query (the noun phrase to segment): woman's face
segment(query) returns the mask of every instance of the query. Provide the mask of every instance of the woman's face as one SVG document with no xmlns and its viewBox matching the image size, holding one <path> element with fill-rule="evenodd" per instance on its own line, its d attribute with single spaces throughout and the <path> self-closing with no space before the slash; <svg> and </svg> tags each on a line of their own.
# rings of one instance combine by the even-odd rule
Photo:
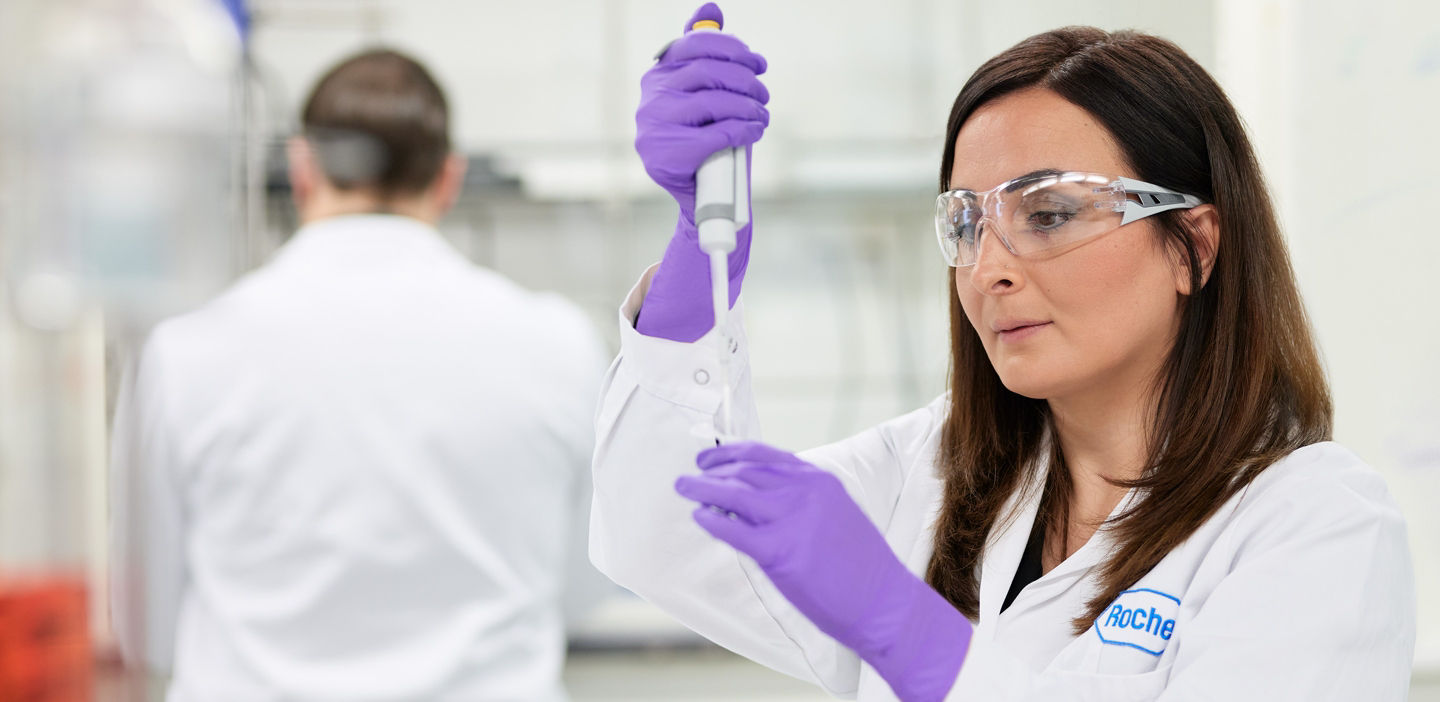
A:
<svg viewBox="0 0 1440 702">
<path fill-rule="evenodd" d="M 1006 388 L 1027 397 L 1052 400 L 1134 390 L 1150 380 L 1172 344 L 1178 324 L 1178 307 L 1184 282 L 1161 243 L 1153 220 L 1140 220 L 1051 259 L 1021 259 L 1010 253 L 996 237 L 983 237 L 976 265 L 955 269 L 955 285 L 964 310 Z M 1034 88 L 1011 94 L 983 105 L 971 115 L 957 136 L 950 188 L 983 191 L 1030 172 L 1048 169 L 1135 177 L 1107 130 L 1088 113 L 1049 90 Z"/>
</svg>

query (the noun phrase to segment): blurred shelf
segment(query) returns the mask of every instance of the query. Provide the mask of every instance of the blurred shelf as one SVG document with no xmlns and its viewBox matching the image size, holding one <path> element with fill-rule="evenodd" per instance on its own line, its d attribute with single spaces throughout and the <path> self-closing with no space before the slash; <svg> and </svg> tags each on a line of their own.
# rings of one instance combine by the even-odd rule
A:
<svg viewBox="0 0 1440 702">
<path fill-rule="evenodd" d="M 573 702 L 640 702 L 652 700 L 681 701 L 745 700 L 749 702 L 816 702 L 834 699 L 819 687 L 769 669 L 717 647 L 710 646 L 702 649 L 682 650 L 658 650 L 626 653 L 574 652 L 568 658 L 564 673 L 565 684 Z"/>
<path fill-rule="evenodd" d="M 650 603 L 628 592 L 620 591 L 568 631 L 569 647 L 572 653 L 614 651 L 715 649 L 714 645 Z"/>
</svg>

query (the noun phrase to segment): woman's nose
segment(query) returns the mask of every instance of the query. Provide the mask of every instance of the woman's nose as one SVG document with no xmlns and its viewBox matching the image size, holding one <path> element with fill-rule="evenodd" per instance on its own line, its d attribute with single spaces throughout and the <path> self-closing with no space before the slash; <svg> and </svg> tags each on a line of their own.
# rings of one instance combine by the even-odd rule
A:
<svg viewBox="0 0 1440 702">
<path fill-rule="evenodd" d="M 977 291 L 987 295 L 998 295 L 1012 293 L 1024 286 L 1024 279 L 1020 269 L 1018 258 L 1009 249 L 991 223 L 983 222 L 977 235 L 978 239 L 975 264 L 970 267 L 970 283 Z"/>
</svg>

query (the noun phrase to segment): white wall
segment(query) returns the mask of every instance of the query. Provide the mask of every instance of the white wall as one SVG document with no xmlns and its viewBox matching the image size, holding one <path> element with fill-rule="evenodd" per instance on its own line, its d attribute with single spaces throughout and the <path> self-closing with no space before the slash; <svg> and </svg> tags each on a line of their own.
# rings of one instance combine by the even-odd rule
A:
<svg viewBox="0 0 1440 702">
<path fill-rule="evenodd" d="M 1440 495 L 1440 316 L 1435 272 L 1440 258 L 1440 223 L 1427 216 L 1440 200 L 1440 181 L 1434 176 L 1440 160 L 1440 141 L 1435 132 L 1440 105 L 1440 4 L 1386 1 L 1367 3 L 1361 15 L 1352 4 L 1329 1 L 1293 3 L 1294 32 L 1289 42 L 1293 85 L 1286 100 L 1291 141 L 1282 152 L 1292 178 L 1284 184 L 1289 202 L 1286 213 L 1296 266 L 1330 371 L 1336 402 L 1337 437 L 1383 471 L 1409 519 L 1419 592 L 1421 637 L 1416 658 L 1431 668 L 1440 668 L 1440 515 L 1434 507 Z"/>
</svg>

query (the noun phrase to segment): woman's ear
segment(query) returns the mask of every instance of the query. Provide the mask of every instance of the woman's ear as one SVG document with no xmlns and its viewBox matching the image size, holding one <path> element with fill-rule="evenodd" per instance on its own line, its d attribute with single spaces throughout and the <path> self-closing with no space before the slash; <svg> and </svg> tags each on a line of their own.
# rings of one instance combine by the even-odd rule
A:
<svg viewBox="0 0 1440 702">
<path fill-rule="evenodd" d="M 1220 238 L 1220 225 L 1218 213 L 1212 204 L 1203 204 L 1185 212 L 1182 216 L 1186 217 L 1189 232 L 1192 236 L 1196 254 L 1200 267 L 1199 276 L 1201 287 L 1207 284 L 1217 255 Z M 1182 252 L 1175 270 L 1176 289 L 1179 294 L 1189 296 L 1191 292 L 1189 261 L 1184 257 Z"/>
</svg>

